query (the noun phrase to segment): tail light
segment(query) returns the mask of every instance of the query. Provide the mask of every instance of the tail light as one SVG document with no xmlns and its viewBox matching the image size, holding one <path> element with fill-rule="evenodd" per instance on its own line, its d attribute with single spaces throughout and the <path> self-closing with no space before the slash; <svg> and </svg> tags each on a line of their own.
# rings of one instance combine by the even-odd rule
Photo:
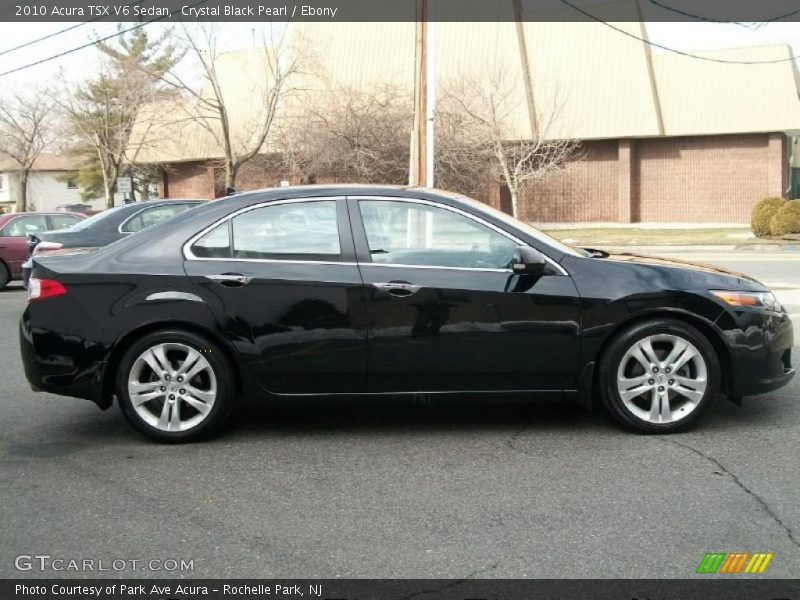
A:
<svg viewBox="0 0 800 600">
<path fill-rule="evenodd" d="M 66 288 L 58 281 L 53 279 L 43 279 L 31 277 L 28 282 L 28 301 L 41 300 L 67 294 Z"/>
<path fill-rule="evenodd" d="M 35 247 L 32 254 L 35 255 L 39 255 L 54 251 L 59 250 L 63 248 L 63 244 L 54 242 L 40 241 Z"/>
</svg>

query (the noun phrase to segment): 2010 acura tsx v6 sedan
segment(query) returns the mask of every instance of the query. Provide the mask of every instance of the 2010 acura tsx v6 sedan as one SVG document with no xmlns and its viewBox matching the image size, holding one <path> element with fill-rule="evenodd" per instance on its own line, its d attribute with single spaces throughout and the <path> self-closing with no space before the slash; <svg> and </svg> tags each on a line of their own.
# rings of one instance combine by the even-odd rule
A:
<svg viewBox="0 0 800 600">
<path fill-rule="evenodd" d="M 187 441 L 211 434 L 221 426 L 238 399 L 303 401 L 307 397 L 404 396 L 420 400 L 455 396 L 494 400 L 553 395 L 586 403 L 598 396 L 620 423 L 637 432 L 670 432 L 694 423 L 721 391 L 733 400 L 782 387 L 791 377 L 792 323 L 769 289 L 747 276 L 689 263 L 571 248 L 481 203 L 434 190 L 375 186 L 308 186 L 247 193 L 210 203 L 90 254 L 35 258 L 29 289 L 29 302 L 21 320 L 21 349 L 26 375 L 34 389 L 92 400 L 105 410 L 116 398 L 126 418 L 143 433 L 163 441 Z"/>
</svg>

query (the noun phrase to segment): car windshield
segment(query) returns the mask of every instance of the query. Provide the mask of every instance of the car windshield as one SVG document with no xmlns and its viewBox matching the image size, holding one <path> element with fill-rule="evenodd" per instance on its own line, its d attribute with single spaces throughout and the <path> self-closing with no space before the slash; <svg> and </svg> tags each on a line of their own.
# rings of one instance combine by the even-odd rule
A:
<svg viewBox="0 0 800 600">
<path fill-rule="evenodd" d="M 86 219 L 81 221 L 64 231 L 80 231 L 89 228 L 121 211 L 127 205 L 123 205 L 117 207 L 105 210 Z"/>
<path fill-rule="evenodd" d="M 536 228 L 501 211 L 489 205 L 467 197 L 461 196 L 460 199 L 483 211 L 488 213 L 505 223 L 523 231 L 565 254 L 573 256 L 582 257 L 591 256 L 589 252 L 569 246 Z"/>
</svg>

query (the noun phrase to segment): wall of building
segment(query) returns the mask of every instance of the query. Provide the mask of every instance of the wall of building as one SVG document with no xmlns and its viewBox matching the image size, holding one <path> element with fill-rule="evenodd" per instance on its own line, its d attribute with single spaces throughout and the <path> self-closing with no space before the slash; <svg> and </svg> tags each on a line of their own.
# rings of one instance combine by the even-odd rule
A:
<svg viewBox="0 0 800 600">
<path fill-rule="evenodd" d="M 566 169 L 528 187 L 521 200 L 521 219 L 537 223 L 578 222 L 679 222 L 748 223 L 752 207 L 763 197 L 784 195 L 788 182 L 788 143 L 782 134 L 743 134 L 737 135 L 590 141 L 583 144 L 580 152 Z M 167 172 L 167 197 L 215 198 L 222 193 L 215 186 L 213 169 L 205 162 L 173 164 Z M 280 172 L 266 156 L 244 164 L 237 180 L 237 187 L 243 191 L 279 185 Z M 508 208 L 508 197 L 495 184 L 479 199 L 499 208 Z"/>
<path fill-rule="evenodd" d="M 105 208 L 105 204 L 102 198 L 88 201 L 81 200 L 80 188 L 70 188 L 65 180 L 60 179 L 65 175 L 63 171 L 31 171 L 28 178 L 28 198 L 29 210 L 44 211 L 55 211 L 60 206 L 68 204 L 88 204 L 92 209 L 99 210 Z M 19 172 L 8 172 L 0 174 L 3 179 L 3 188 L 0 192 L 0 203 L 7 203 L 5 206 L 8 211 L 14 211 L 21 191 Z"/>
</svg>

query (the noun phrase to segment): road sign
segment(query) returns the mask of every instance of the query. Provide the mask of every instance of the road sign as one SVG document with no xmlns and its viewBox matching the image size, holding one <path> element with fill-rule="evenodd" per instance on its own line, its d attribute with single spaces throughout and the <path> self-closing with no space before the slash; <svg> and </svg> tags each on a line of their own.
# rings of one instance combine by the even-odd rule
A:
<svg viewBox="0 0 800 600">
<path fill-rule="evenodd" d="M 119 177 L 117 180 L 117 192 L 125 194 L 132 192 L 132 179 L 129 177 Z"/>
</svg>

